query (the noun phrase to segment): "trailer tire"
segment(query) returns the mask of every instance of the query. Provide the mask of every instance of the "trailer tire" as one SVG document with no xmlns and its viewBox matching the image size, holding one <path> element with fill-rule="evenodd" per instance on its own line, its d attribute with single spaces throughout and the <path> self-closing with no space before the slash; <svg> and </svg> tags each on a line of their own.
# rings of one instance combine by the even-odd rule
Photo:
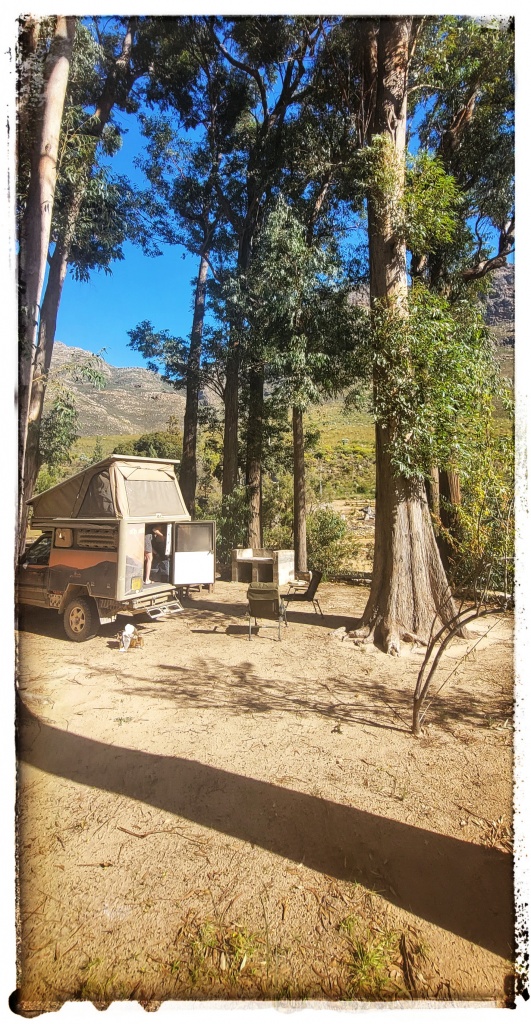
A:
<svg viewBox="0 0 531 1024">
<path fill-rule="evenodd" d="M 97 634 L 99 627 L 99 618 L 95 602 L 89 597 L 80 595 L 71 599 L 65 607 L 63 615 L 63 624 L 66 635 L 71 641 L 82 642 L 89 639 Z"/>
</svg>

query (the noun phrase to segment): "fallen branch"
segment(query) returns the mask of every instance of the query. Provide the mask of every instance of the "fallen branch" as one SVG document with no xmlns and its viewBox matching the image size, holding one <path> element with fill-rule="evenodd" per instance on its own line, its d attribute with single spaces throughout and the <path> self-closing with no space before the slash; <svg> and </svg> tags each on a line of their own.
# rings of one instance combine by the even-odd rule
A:
<svg viewBox="0 0 531 1024">
<path fill-rule="evenodd" d="M 193 839 L 176 829 L 158 829 L 152 830 L 142 833 L 138 833 L 121 826 L 117 826 L 118 829 L 123 832 L 136 838 L 142 839 L 155 834 L 176 834 L 190 842 L 200 846 L 208 845 L 208 841 L 203 842 Z"/>
</svg>

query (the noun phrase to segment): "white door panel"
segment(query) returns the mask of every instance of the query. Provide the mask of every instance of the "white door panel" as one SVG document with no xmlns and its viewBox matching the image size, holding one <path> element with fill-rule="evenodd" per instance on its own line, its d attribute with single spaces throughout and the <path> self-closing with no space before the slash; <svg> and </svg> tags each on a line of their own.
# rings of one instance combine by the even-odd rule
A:
<svg viewBox="0 0 531 1024">
<path fill-rule="evenodd" d="M 172 582 L 176 585 L 201 584 L 213 584 L 215 580 L 214 551 L 195 552 L 174 552 L 173 578 Z"/>
</svg>

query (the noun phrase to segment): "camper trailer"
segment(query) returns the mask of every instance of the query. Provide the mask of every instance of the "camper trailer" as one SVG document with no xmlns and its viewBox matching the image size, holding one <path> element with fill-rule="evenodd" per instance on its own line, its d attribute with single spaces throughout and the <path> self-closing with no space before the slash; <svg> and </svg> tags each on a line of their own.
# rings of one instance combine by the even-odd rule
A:
<svg viewBox="0 0 531 1024">
<path fill-rule="evenodd" d="M 213 588 L 215 577 L 215 521 L 191 521 L 178 484 L 173 460 L 134 457 L 113 454 L 52 488 L 33 497 L 29 503 L 32 509 L 32 529 L 42 531 L 20 559 L 17 583 L 17 601 L 23 604 L 56 609 L 62 617 L 66 635 L 73 641 L 83 641 L 97 634 L 100 624 L 114 620 L 117 614 L 147 614 L 153 619 L 180 609 L 178 594 L 186 587 L 197 585 Z M 151 549 L 154 557 L 145 558 Z"/>
</svg>

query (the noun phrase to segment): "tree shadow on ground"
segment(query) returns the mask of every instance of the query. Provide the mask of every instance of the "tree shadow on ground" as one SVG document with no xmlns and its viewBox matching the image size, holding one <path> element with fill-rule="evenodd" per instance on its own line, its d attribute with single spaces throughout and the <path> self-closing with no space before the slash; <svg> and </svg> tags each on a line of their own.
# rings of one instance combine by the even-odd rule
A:
<svg viewBox="0 0 531 1024">
<path fill-rule="evenodd" d="M 43 771 L 74 782 L 136 800 L 259 847 L 321 873 L 378 890 L 389 902 L 473 943 L 508 959 L 512 956 L 514 927 L 511 857 L 496 849 L 483 847 L 314 796 L 179 757 L 157 755 L 91 739 L 58 729 L 37 718 L 21 703 L 18 716 L 18 747 L 20 760 Z"/>
<path fill-rule="evenodd" d="M 361 622 L 360 617 L 349 614 L 332 614 L 325 612 L 323 616 L 313 610 L 311 602 L 309 602 L 306 610 L 298 604 L 296 610 L 293 604 L 287 603 L 287 612 L 288 624 L 292 623 L 321 626 L 331 630 L 344 626 L 348 629 L 356 628 Z M 247 619 L 247 601 L 230 603 L 213 601 L 206 599 L 183 599 L 183 603 L 187 611 L 206 612 L 215 613 L 218 617 Z"/>
<path fill-rule="evenodd" d="M 282 644 L 272 632 L 268 636 L 247 641 L 250 658 L 255 644 L 261 639 L 271 651 L 271 675 L 259 675 L 252 661 L 243 660 L 236 664 L 228 664 L 214 657 L 198 657 L 186 667 L 175 664 L 160 663 L 154 668 L 155 676 L 148 677 L 126 671 L 125 667 L 113 673 L 121 688 L 121 693 L 171 702 L 179 709 L 215 709 L 231 714 L 262 713 L 311 714 L 346 725 L 359 724 L 383 730 L 411 732 L 412 702 L 417 669 L 413 668 L 410 688 L 391 686 L 386 679 L 367 675 L 362 670 L 366 664 L 364 659 L 360 666 L 353 661 L 348 676 L 338 674 L 315 679 L 310 676 L 311 664 L 296 677 L 291 667 L 289 681 L 284 680 L 281 671 Z M 452 733 L 457 724 L 472 729 L 484 728 L 490 722 L 507 719 L 511 714 L 511 699 L 495 695 L 488 699 L 483 695 L 476 696 L 467 689 L 462 692 L 454 689 L 450 694 L 446 693 L 433 698 L 425 722 Z M 242 640 L 243 633 L 234 639 Z"/>
</svg>

